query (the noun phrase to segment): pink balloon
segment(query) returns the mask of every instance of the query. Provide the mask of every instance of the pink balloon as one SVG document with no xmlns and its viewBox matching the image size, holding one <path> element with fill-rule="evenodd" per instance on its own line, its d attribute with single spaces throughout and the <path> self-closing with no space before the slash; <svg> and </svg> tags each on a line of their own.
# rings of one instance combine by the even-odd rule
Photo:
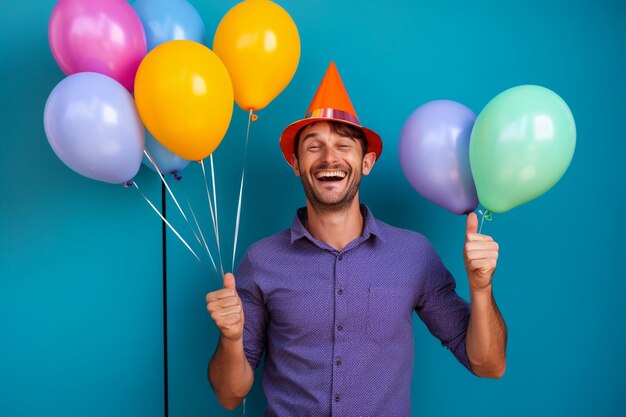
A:
<svg viewBox="0 0 626 417">
<path fill-rule="evenodd" d="M 51 15 L 48 31 L 50 45 L 54 57 L 64 73 L 68 75 L 79 72 L 97 72 L 115 79 L 132 93 L 136 71 L 141 61 L 147 52 L 146 39 L 142 23 L 133 8 L 124 0 L 59 0 Z"/>
</svg>

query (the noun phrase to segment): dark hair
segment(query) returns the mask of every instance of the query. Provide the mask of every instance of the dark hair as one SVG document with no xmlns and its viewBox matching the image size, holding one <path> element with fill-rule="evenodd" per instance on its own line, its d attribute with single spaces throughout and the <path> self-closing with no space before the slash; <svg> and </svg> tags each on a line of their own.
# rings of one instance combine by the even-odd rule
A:
<svg viewBox="0 0 626 417">
<path fill-rule="evenodd" d="M 332 120 L 328 121 L 328 122 L 332 131 L 337 134 L 343 137 L 349 137 L 357 140 L 361 142 L 363 153 L 364 156 L 367 152 L 367 141 L 364 133 L 362 130 L 355 126 L 340 122 Z M 294 154 L 298 157 L 298 147 L 300 138 L 303 131 L 308 127 L 318 122 L 317 121 L 304 126 L 300 129 L 295 136 L 294 143 Z"/>
</svg>

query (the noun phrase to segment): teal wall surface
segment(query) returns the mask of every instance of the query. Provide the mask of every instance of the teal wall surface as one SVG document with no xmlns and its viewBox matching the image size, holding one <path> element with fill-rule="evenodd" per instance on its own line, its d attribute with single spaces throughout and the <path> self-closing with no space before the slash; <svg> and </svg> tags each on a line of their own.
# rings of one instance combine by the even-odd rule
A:
<svg viewBox="0 0 626 417">
<path fill-rule="evenodd" d="M 426 234 L 456 277 L 461 295 L 469 296 L 461 257 L 465 219 L 432 204 L 413 191 L 400 170 L 396 147 L 401 126 L 412 110 L 431 99 L 459 100 L 478 113 L 495 94 L 518 84 L 538 84 L 556 91 L 569 105 L 577 122 L 577 149 L 568 172 L 554 188 L 536 200 L 495 217 L 483 230 L 500 242 L 501 252 L 494 292 L 509 329 L 507 373 L 501 380 L 478 379 L 465 371 L 416 318 L 412 416 L 430 417 L 464 416 L 624 416 L 626 317 L 624 312 L 626 287 L 622 263 L 625 226 L 626 5 L 619 0 L 544 1 L 306 1 L 280 1 L 299 27 L 303 50 L 298 71 L 289 87 L 260 114 L 251 131 L 237 261 L 247 246 L 290 225 L 296 208 L 305 203 L 300 183 L 283 160 L 276 142 L 284 126 L 303 115 L 330 60 L 335 60 L 362 122 L 383 136 L 384 155 L 362 185 L 361 198 L 381 220 Z M 0 415 L 9 417 L 60 416 L 162 416 L 164 412 L 160 220 L 135 191 L 83 178 L 63 165 L 47 143 L 43 127 L 43 110 L 48 94 L 64 76 L 52 57 L 47 40 L 47 23 L 55 1 L 3 2 L 0 11 Z M 196 261 L 172 233 L 168 234 L 169 415 L 175 417 L 241 415 L 242 409 L 229 412 L 219 406 L 206 378 L 206 367 L 219 335 L 205 308 L 204 294 L 220 287 L 221 279 L 210 269 Z M 221 247 L 225 264 L 231 263 L 234 226 L 247 114 L 236 107 L 230 129 L 215 156 Z M 208 235 L 210 224 L 200 168 L 193 163 L 173 189 L 181 196 L 184 187 Z M 205 22 L 209 47 L 218 22 L 235 2 L 192 0 Z M 160 205 L 160 183 L 155 173 L 143 168 L 135 180 L 155 203 Z M 263 416 L 264 399 L 258 380 L 247 401 L 246 416 Z M 189 237 L 170 200 L 167 213 L 179 230 Z"/>
</svg>

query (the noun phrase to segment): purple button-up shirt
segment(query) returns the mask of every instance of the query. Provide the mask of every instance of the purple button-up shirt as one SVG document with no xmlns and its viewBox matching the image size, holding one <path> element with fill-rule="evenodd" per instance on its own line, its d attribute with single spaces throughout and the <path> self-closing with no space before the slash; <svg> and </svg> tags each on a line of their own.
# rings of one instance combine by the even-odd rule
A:
<svg viewBox="0 0 626 417">
<path fill-rule="evenodd" d="M 410 416 L 410 391 L 413 367 L 414 342 L 412 321 L 415 310 L 433 334 L 469 369 L 465 346 L 465 340 L 469 317 L 469 304 L 456 294 L 454 280 L 427 239 L 418 233 L 393 227 L 375 219 L 363 204 L 361 210 L 365 218 L 363 234 L 340 251 L 312 237 L 303 224 L 306 217 L 306 209 L 299 209 L 291 228 L 261 241 L 249 248 L 238 269 L 236 280 L 245 313 L 244 348 L 246 357 L 254 370 L 266 352 L 263 378 L 263 388 L 268 401 L 266 416 Z"/>
</svg>

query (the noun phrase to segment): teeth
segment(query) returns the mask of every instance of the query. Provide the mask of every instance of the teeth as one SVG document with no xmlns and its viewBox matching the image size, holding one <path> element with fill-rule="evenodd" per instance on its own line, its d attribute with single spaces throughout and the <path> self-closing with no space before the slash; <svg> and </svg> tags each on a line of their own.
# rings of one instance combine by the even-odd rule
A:
<svg viewBox="0 0 626 417">
<path fill-rule="evenodd" d="M 334 177 L 345 178 L 346 174 L 345 172 L 341 171 L 328 171 L 326 172 L 319 172 L 316 174 L 316 178 L 319 179 L 323 178 Z"/>
</svg>

